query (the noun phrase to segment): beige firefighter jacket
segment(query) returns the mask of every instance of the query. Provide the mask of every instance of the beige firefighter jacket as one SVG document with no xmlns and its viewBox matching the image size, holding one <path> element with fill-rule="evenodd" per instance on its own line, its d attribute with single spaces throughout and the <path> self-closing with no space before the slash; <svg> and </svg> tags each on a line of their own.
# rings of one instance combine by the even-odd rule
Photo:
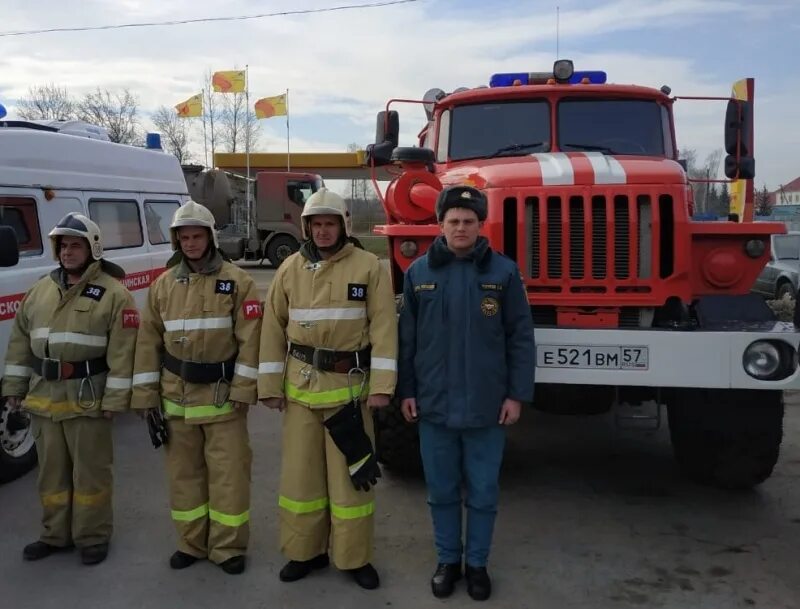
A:
<svg viewBox="0 0 800 609">
<path fill-rule="evenodd" d="M 255 284 L 249 274 L 214 252 L 201 272 L 193 272 L 179 253 L 173 257 L 172 266 L 154 282 L 149 292 L 147 304 L 143 311 L 134 367 L 132 409 L 146 409 L 162 405 L 167 416 L 199 424 L 228 420 L 236 416 L 231 401 L 255 404 L 258 357 L 258 346 L 262 309 Z M 180 360 L 204 363 L 224 362 L 236 355 L 233 378 L 230 383 L 197 384 L 186 382 L 162 366 L 162 354 L 164 350 Z"/>
<path fill-rule="evenodd" d="M 133 357 L 139 318 L 132 295 L 117 279 L 109 274 L 104 268 L 124 277 L 122 269 L 106 261 L 97 261 L 90 265 L 78 283 L 67 289 L 62 283 L 62 271 L 58 268 L 35 283 L 25 296 L 14 320 L 6 358 L 2 390 L 2 395 L 25 396 L 23 405 L 26 410 L 58 421 L 80 416 L 100 417 L 103 411 L 124 412 L 130 404 Z M 38 373 L 33 358 L 43 359 L 47 357 L 67 362 L 80 362 L 105 356 L 110 371 L 94 375 L 88 379 L 46 380 Z"/>
<path fill-rule="evenodd" d="M 340 351 L 357 351 L 371 344 L 371 368 L 365 394 L 393 394 L 396 382 L 397 322 L 394 298 L 389 275 L 376 256 L 349 243 L 328 260 L 313 262 L 303 256 L 302 250 L 287 258 L 279 268 L 270 286 L 267 298 L 261 336 L 258 388 L 259 398 L 285 397 L 313 408 L 334 407 L 348 402 L 350 398 L 347 374 L 317 370 L 287 354 L 288 342 Z M 354 384 L 360 384 L 359 375 L 353 375 Z"/>
</svg>

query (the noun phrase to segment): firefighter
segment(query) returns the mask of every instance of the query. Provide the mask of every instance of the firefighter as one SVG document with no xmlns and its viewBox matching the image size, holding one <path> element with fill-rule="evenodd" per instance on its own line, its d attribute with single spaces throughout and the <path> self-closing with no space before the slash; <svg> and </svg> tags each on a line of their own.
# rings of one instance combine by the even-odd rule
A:
<svg viewBox="0 0 800 609">
<path fill-rule="evenodd" d="M 400 346 L 398 396 L 402 399 L 401 410 L 408 423 L 419 420 L 420 446 L 439 563 L 430 583 L 435 597 L 448 597 L 462 574 L 462 556 L 465 560 L 468 594 L 475 600 L 489 599 L 492 584 L 486 568 L 497 508 L 498 480 L 504 449 L 506 427 L 518 421 L 522 403 L 533 400 L 535 360 L 534 330 L 530 310 L 518 267 L 513 261 L 491 250 L 487 239 L 478 235 L 488 212 L 485 194 L 469 186 L 451 186 L 440 192 L 435 209 L 443 236 L 438 237 L 424 255 L 413 262 L 406 273 L 400 324 Z M 466 548 L 462 542 L 462 481 L 466 490 Z"/>
<path fill-rule="evenodd" d="M 98 225 L 79 213 L 68 213 L 49 233 L 52 254 L 59 267 L 35 283 L 24 298 L 13 322 L 1 393 L 14 409 L 24 408 L 28 412 L 39 458 L 38 489 L 43 511 L 41 538 L 23 548 L 24 560 L 40 560 L 55 552 L 79 547 L 82 564 L 100 564 L 107 556 L 112 530 L 112 414 L 128 410 L 131 393 L 132 358 L 139 319 L 131 293 L 119 282 L 125 271 L 103 258 L 102 238 Z"/>
<path fill-rule="evenodd" d="M 168 438 L 165 448 L 170 491 L 171 514 L 179 537 L 178 547 L 168 562 L 173 569 L 185 569 L 204 557 L 217 564 L 229 575 L 245 571 L 249 528 L 251 450 L 248 437 L 247 412 L 249 405 L 255 403 L 261 307 L 254 281 L 246 272 L 222 258 L 218 245 L 214 217 L 207 208 L 191 200 L 175 212 L 170 230 L 174 254 L 167 264 L 167 270 L 151 286 L 138 337 L 134 367 L 132 408 L 139 410 L 160 409 L 167 420 Z"/>
<path fill-rule="evenodd" d="M 372 565 L 374 494 L 372 488 L 380 475 L 374 451 L 371 409 L 388 405 L 396 380 L 397 325 L 393 293 L 388 273 L 376 256 L 356 247 L 350 235 L 349 213 L 341 196 L 324 188 L 308 197 L 301 216 L 304 242 L 298 252 L 287 258 L 279 268 L 268 292 L 261 337 L 258 394 L 266 406 L 283 411 L 283 452 L 279 497 L 281 551 L 289 560 L 279 573 L 281 581 L 295 581 L 329 564 L 329 545 L 336 568 L 349 572 L 361 588 L 372 589 L 379 587 L 379 575 Z"/>
</svg>

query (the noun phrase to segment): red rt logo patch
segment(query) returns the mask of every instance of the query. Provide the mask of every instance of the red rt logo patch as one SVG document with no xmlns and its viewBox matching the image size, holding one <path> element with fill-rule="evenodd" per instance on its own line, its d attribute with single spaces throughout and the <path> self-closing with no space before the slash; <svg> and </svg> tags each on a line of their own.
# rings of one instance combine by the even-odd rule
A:
<svg viewBox="0 0 800 609">
<path fill-rule="evenodd" d="M 258 301 L 252 300 L 244 301 L 242 305 L 243 310 L 244 318 L 249 320 L 261 318 L 262 314 L 262 310 L 261 305 Z"/>
<path fill-rule="evenodd" d="M 122 312 L 122 328 L 139 328 L 139 314 L 137 310 L 133 309 L 124 309 Z"/>
</svg>

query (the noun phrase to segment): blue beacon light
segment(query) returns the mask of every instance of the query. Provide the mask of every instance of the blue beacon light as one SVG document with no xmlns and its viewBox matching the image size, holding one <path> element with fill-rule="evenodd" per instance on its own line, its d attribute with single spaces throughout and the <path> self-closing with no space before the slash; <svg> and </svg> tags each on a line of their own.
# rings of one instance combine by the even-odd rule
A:
<svg viewBox="0 0 800 609">
<path fill-rule="evenodd" d="M 533 84 L 530 73 L 498 73 L 491 76 L 489 86 L 492 87 L 500 87 L 513 86 L 517 80 L 522 85 Z M 569 84 L 581 84 L 584 79 L 588 79 L 590 84 L 605 84 L 607 81 L 607 74 L 603 71 L 595 71 L 587 70 L 585 71 L 575 71 L 569 79 Z M 548 75 L 553 78 L 552 74 Z"/>
</svg>

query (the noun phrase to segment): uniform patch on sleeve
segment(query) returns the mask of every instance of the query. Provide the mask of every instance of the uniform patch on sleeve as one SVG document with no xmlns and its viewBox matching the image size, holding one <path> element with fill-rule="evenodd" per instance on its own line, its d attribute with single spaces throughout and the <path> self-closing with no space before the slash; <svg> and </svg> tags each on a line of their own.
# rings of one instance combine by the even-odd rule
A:
<svg viewBox="0 0 800 609">
<path fill-rule="evenodd" d="M 427 284 L 423 284 L 415 285 L 414 288 L 414 292 L 427 291 L 431 291 L 436 289 L 437 284 L 435 283 L 431 283 Z"/>
<path fill-rule="evenodd" d="M 367 295 L 367 284 L 359 284 L 349 283 L 348 286 L 348 300 L 355 301 L 366 301 Z"/>
<path fill-rule="evenodd" d="M 81 295 L 92 299 L 99 302 L 102 298 L 106 290 L 104 287 L 92 284 L 87 284 L 84 290 Z"/>
<path fill-rule="evenodd" d="M 262 309 L 261 305 L 258 301 L 254 300 L 249 300 L 242 303 L 243 314 L 244 318 L 248 320 L 257 319 L 262 316 Z"/>
<path fill-rule="evenodd" d="M 122 328 L 139 328 L 140 323 L 139 314 L 136 309 L 123 309 L 122 314 Z"/>
<path fill-rule="evenodd" d="M 217 280 L 215 287 L 215 293 L 219 294 L 223 294 L 230 295 L 234 293 L 235 285 L 235 281 L 231 280 Z"/>
</svg>

